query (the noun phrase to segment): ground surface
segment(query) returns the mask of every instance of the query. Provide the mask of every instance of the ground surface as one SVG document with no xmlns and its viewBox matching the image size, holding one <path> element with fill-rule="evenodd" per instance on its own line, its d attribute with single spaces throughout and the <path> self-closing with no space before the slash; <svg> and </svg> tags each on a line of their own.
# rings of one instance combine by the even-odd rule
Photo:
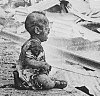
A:
<svg viewBox="0 0 100 96">
<path fill-rule="evenodd" d="M 69 15 L 65 15 L 64 14 L 63 19 L 61 13 L 59 16 L 58 14 L 54 15 L 54 14 L 50 17 L 54 17 L 55 16 L 55 18 L 51 19 L 51 21 L 54 20 L 53 22 L 53 26 L 51 34 L 51 37 L 53 36 L 53 38 L 48 38 L 50 39 L 44 44 L 44 48 L 46 55 L 46 59 L 50 65 L 51 64 L 57 66 L 57 67 L 66 69 L 68 71 L 63 71 L 59 69 L 58 73 L 54 75 L 56 76 L 55 77 L 67 80 L 68 82 L 68 88 L 67 86 L 66 90 L 59 90 L 55 89 L 46 91 L 18 90 L 16 90 L 13 88 L 1 88 L 0 91 L 0 96 L 52 96 L 87 96 L 81 92 L 75 89 L 75 87 L 77 87 L 86 86 L 91 94 L 94 94 L 94 96 L 99 96 L 100 94 L 100 70 L 98 74 L 97 75 L 96 71 L 90 70 L 83 67 L 83 64 L 82 66 L 67 62 L 67 60 L 72 59 L 70 60 L 74 59 L 69 56 L 72 56 L 65 51 L 70 51 L 79 55 L 81 55 L 84 57 L 91 57 L 92 60 L 100 61 L 99 56 L 100 58 L 100 45 L 99 41 L 97 42 L 91 42 L 89 38 L 87 37 L 91 37 L 90 35 L 92 34 L 94 40 L 94 36 L 95 37 L 97 41 L 97 37 L 96 36 L 98 35 L 98 38 L 100 38 L 99 34 L 93 34 L 93 32 L 89 33 L 87 29 L 87 31 L 84 30 L 84 28 L 81 30 L 75 30 L 79 28 L 78 27 L 73 28 L 73 20 L 74 18 Z M 21 46 L 28 38 L 28 36 L 25 31 L 24 33 L 22 30 L 18 30 L 23 32 L 17 34 L 17 30 L 15 33 L 15 28 L 11 27 L 10 29 L 14 29 L 12 31 L 8 29 L 7 30 L 8 33 L 7 33 L 6 37 L 10 39 L 11 41 L 7 40 L 9 39 L 1 38 L 0 41 L 0 86 L 8 84 L 13 84 L 13 76 L 12 72 L 15 70 L 16 60 L 18 60 L 18 58 L 20 51 L 20 47 L 22 47 L 18 45 L 13 42 L 12 41 L 14 41 L 18 43 L 21 42 Z M 83 34 L 78 32 L 79 31 L 84 33 L 84 36 L 80 36 Z M 11 35 L 7 34 L 11 32 L 14 34 L 14 35 Z M 5 35 L 6 31 L 5 32 L 5 33 L 1 35 L 5 37 Z M 26 37 L 26 39 L 20 39 L 23 37 Z M 15 34 L 16 35 L 18 35 L 16 38 Z M 84 32 L 82 31 L 83 29 L 84 31 Z M 66 64 L 65 65 L 65 66 L 62 65 Z M 72 20 L 67 20 L 70 19 Z M 63 49 L 64 47 L 64 51 Z"/>
<path fill-rule="evenodd" d="M 12 74 L 14 70 L 16 70 L 15 66 L 16 64 L 16 60 L 17 62 L 19 54 L 18 51 L 19 53 L 19 48 L 17 47 L 18 45 L 8 40 L 5 39 L 1 39 L 0 37 L 0 86 L 7 85 L 7 84 L 11 84 L 15 83 L 13 81 L 13 74 Z M 79 91 L 75 90 L 77 89 L 71 88 L 70 88 L 66 90 L 62 90 L 54 89 L 46 91 L 41 91 L 25 90 L 17 90 L 13 88 L 9 88 L 10 87 L 6 88 L 0 88 L 0 96 L 88 96 L 84 94 Z"/>
</svg>

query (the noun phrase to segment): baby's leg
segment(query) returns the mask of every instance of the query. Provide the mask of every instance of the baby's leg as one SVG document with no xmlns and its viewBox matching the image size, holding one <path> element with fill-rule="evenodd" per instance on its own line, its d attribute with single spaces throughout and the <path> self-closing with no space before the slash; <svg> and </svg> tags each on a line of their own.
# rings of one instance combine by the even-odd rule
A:
<svg viewBox="0 0 100 96">
<path fill-rule="evenodd" d="M 54 80 L 50 78 L 50 77 L 45 74 L 42 74 L 40 75 L 35 78 L 35 82 L 37 82 L 35 86 L 38 87 L 35 89 L 38 89 L 40 87 L 40 89 L 46 89 L 46 90 L 54 88 L 62 89 L 66 87 L 67 86 L 67 82 L 63 80 Z M 37 86 L 38 84 L 39 86 L 39 87 Z"/>
<path fill-rule="evenodd" d="M 31 89 L 29 85 L 28 87 L 28 84 L 23 80 L 19 77 L 19 75 L 18 71 L 14 71 L 13 73 L 14 77 L 14 87 L 17 89 L 24 89 L 22 90 L 27 89 Z"/>
<path fill-rule="evenodd" d="M 56 83 L 52 80 L 51 80 L 50 76 L 49 78 L 46 74 L 42 74 L 38 76 L 37 76 L 35 80 L 37 82 L 38 82 L 39 85 L 42 86 L 42 89 L 50 89 L 54 88 L 55 84 Z"/>
</svg>

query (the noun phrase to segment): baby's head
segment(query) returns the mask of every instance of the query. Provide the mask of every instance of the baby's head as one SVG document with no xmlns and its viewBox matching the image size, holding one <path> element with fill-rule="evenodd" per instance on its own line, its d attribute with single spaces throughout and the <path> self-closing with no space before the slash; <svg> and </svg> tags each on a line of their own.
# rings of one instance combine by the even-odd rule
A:
<svg viewBox="0 0 100 96">
<path fill-rule="evenodd" d="M 38 37 L 36 38 L 40 39 L 41 42 L 43 42 L 47 40 L 48 39 L 48 35 L 50 31 L 49 24 L 49 22 L 47 18 L 43 12 L 35 11 L 34 11 L 28 15 L 25 21 L 25 27 L 27 31 L 28 31 L 32 38 L 33 37 Z"/>
</svg>

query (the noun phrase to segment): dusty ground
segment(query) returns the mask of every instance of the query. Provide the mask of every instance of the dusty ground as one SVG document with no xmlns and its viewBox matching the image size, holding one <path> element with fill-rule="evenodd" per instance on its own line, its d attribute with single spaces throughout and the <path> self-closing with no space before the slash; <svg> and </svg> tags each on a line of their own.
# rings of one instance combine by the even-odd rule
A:
<svg viewBox="0 0 100 96">
<path fill-rule="evenodd" d="M 18 54 L 19 50 L 18 47 L 15 46 L 19 46 L 14 43 L 8 40 L 4 39 L 1 39 L 0 37 L 0 86 L 7 85 L 7 84 L 11 84 L 15 83 L 13 81 L 13 76 L 12 72 L 17 69 L 15 67 L 16 63 L 17 59 L 18 59 L 19 53 Z M 69 90 L 65 91 L 67 90 L 62 90 L 54 89 L 46 91 L 41 91 L 25 90 L 17 90 L 13 88 L 9 88 L 9 87 L 7 88 L 0 88 L 0 96 L 85 96 L 87 95 L 83 95 L 83 93 L 76 91 L 78 90 L 72 89 Z"/>
</svg>

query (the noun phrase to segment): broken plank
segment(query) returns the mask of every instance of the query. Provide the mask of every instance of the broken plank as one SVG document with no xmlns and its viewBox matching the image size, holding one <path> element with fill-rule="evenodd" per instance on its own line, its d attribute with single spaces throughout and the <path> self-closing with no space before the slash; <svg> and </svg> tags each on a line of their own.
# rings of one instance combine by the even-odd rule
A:
<svg viewBox="0 0 100 96">
<path fill-rule="evenodd" d="M 7 30 L 4 30 L 0 32 L 0 36 L 5 37 L 8 39 L 12 40 L 10 41 L 15 41 L 13 42 L 20 44 L 18 45 L 22 45 L 28 38 L 29 37 L 23 37 L 22 35 L 18 35 L 14 33 L 10 32 L 7 32 Z"/>
<path fill-rule="evenodd" d="M 92 60 L 89 58 L 78 55 L 73 52 L 67 50 L 65 48 L 59 48 L 55 46 L 52 46 L 48 44 L 48 45 L 46 43 L 45 48 L 50 48 L 51 51 L 52 51 L 52 53 L 56 54 L 57 56 L 60 56 L 60 57 L 65 59 L 65 58 L 78 63 L 77 64 L 81 64 L 82 66 L 85 66 L 91 69 L 100 70 L 100 62 L 97 62 L 98 61 Z M 49 49 L 48 50 L 49 50 Z M 50 56 L 49 57 L 50 57 Z"/>
<path fill-rule="evenodd" d="M 92 60 L 89 58 L 84 57 L 76 54 L 72 52 L 65 49 L 56 47 L 57 46 L 52 46 L 48 44 L 44 43 L 46 44 L 43 46 L 48 47 L 49 46 L 55 53 L 64 57 L 65 58 L 66 58 L 76 61 L 80 63 L 84 66 L 85 66 L 89 67 L 93 69 L 93 68 L 98 69 L 100 70 L 100 62 L 94 61 L 96 60 Z M 17 35 L 13 34 L 15 33 L 10 33 L 3 31 L 1 33 L 0 31 L 0 35 L 1 35 L 12 40 L 13 41 L 21 45 L 28 39 L 28 37 L 24 37 L 20 35 L 15 34 Z"/>
<path fill-rule="evenodd" d="M 44 1 L 40 1 L 40 2 L 35 4 L 32 6 L 28 7 L 28 12 L 31 13 L 33 11 L 42 11 L 52 7 L 53 6 L 57 4 L 60 4 L 60 1 L 58 0 L 42 0 Z"/>
<path fill-rule="evenodd" d="M 72 13 L 84 20 L 88 21 L 97 22 L 95 23 L 100 23 L 100 18 L 92 18 L 88 16 L 82 14 L 74 10 L 71 10 L 71 14 Z"/>
<path fill-rule="evenodd" d="M 78 32 L 83 33 L 83 38 L 87 39 L 91 41 L 95 41 L 100 40 L 100 34 L 97 33 L 86 28 L 76 24 L 72 24 L 74 25 L 73 28 L 77 30 L 75 31 L 80 31 Z"/>
</svg>

